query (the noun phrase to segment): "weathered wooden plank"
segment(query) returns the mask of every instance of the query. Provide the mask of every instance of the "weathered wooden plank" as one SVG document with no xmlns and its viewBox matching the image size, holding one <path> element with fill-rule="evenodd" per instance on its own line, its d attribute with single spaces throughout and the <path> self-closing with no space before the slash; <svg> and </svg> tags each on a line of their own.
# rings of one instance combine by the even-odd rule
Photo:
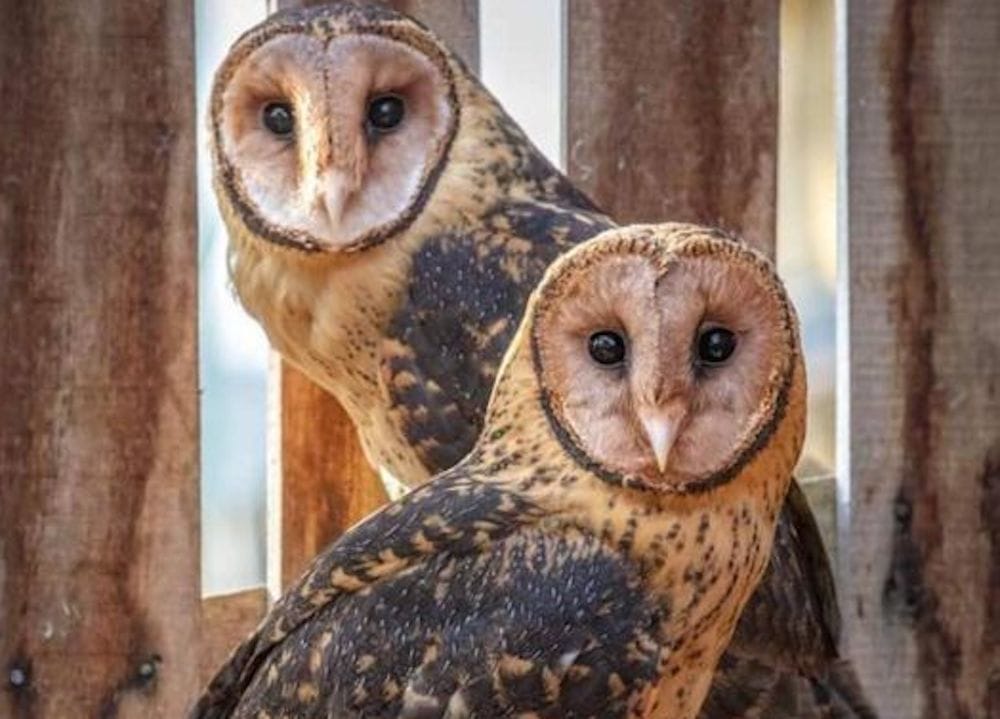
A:
<svg viewBox="0 0 1000 719">
<path fill-rule="evenodd" d="M 3 668 L 0 717 L 178 717 L 198 688 L 199 553 L 198 544 L 195 180 L 192 4 L 153 0 L 129 2 L 39 0 L 31 3 L 5 2 L 0 13 L 0 93 L 5 98 L 0 130 L 0 318 L 4 344 L 0 359 L 0 663 Z"/>
<path fill-rule="evenodd" d="M 281 368 L 281 501 L 280 549 L 268 548 L 280 552 L 280 571 L 282 588 L 297 576 L 319 549 L 387 499 L 377 473 L 368 465 L 353 427 L 347 415 L 334 398 L 315 385 L 297 370 L 286 364 Z M 433 29 L 474 68 L 478 67 L 478 2 L 470 0 L 399 0 L 388 4 L 416 17 Z M 279 8 L 286 8 L 321 3 L 280 0 Z"/>
<path fill-rule="evenodd" d="M 846 4 L 846 66 L 842 68 L 848 121 L 844 140 L 848 204 L 841 246 L 848 252 L 850 342 L 847 370 L 849 447 L 840 460 L 850 480 L 849 504 L 841 515 L 840 540 L 847 644 L 872 699 L 886 719 L 1000 716 L 1000 218 L 996 204 L 1000 194 L 1000 7 L 994 0 L 874 3 L 852 0 Z"/>
<path fill-rule="evenodd" d="M 224 595 L 209 597 L 203 600 L 201 609 L 204 630 L 201 639 L 201 652 L 199 657 L 202 677 L 205 684 L 212 678 L 236 646 L 254 630 L 266 612 L 268 599 L 266 590 L 262 587 Z"/>
<path fill-rule="evenodd" d="M 778 85 L 778 4 L 776 0 L 680 2 L 646 0 L 612 3 L 595 0 L 568 0 L 568 57 L 567 140 L 569 173 L 602 207 L 621 222 L 677 220 L 707 223 L 738 231 L 757 246 L 774 251 Z"/>
</svg>

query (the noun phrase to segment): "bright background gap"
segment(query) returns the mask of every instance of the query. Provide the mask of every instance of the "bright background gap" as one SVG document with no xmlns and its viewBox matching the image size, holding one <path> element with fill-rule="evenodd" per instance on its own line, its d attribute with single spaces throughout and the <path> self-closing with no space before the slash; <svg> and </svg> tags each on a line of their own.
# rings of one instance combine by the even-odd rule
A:
<svg viewBox="0 0 1000 719">
<path fill-rule="evenodd" d="M 836 284 L 837 253 L 836 232 L 836 168 L 834 66 L 834 0 L 782 0 L 781 21 L 777 258 L 778 268 L 798 309 L 807 364 L 809 396 L 806 445 L 798 473 L 800 478 L 832 474 L 835 467 Z"/>
<path fill-rule="evenodd" d="M 203 595 L 213 595 L 261 585 L 264 577 L 264 494 L 266 430 L 266 375 L 268 344 L 260 327 L 241 309 L 231 292 L 226 269 L 227 238 L 211 188 L 211 163 L 208 150 L 207 103 L 214 71 L 238 35 L 266 16 L 266 0 L 196 0 L 196 67 L 198 150 L 199 315 L 199 369 L 201 392 L 201 571 Z"/>
</svg>

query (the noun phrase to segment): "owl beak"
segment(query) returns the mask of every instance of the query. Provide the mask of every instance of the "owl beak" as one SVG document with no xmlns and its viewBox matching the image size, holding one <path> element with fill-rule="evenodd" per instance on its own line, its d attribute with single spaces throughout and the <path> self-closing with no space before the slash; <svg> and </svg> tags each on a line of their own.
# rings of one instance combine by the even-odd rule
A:
<svg viewBox="0 0 1000 719">
<path fill-rule="evenodd" d="M 674 402 L 668 405 L 645 409 L 638 412 L 648 442 L 656 460 L 657 466 L 661 473 L 665 470 L 670 453 L 677 437 L 687 409 L 682 404 Z"/>
<path fill-rule="evenodd" d="M 339 169 L 331 169 L 324 172 L 317 189 L 320 196 L 316 199 L 321 201 L 331 228 L 338 228 L 344 215 L 346 205 L 355 191 L 355 184 L 349 173 Z"/>
</svg>

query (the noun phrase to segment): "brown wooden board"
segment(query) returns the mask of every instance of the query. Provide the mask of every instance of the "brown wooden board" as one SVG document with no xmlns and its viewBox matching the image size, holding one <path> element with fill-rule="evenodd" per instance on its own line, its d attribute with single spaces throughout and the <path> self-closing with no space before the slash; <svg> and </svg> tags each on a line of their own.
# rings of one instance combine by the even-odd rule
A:
<svg viewBox="0 0 1000 719">
<path fill-rule="evenodd" d="M 0 11 L 0 213 L 0 582 L 0 717 L 179 717 L 199 687 L 198 407 L 196 345 L 195 129 L 192 4 L 161 0 L 3 2 Z"/>
<path fill-rule="evenodd" d="M 570 176 L 620 222 L 684 221 L 705 223 L 740 232 L 755 245 L 774 252 L 778 87 L 778 0 L 675 2 L 636 0 L 609 3 L 602 0 L 568 0 L 567 154 Z"/>
<path fill-rule="evenodd" d="M 202 603 L 203 633 L 201 637 L 200 667 L 203 683 L 207 684 L 229 656 L 234 648 L 256 628 L 267 610 L 267 591 L 263 588 L 256 588 L 234 593 L 205 598 Z"/>
<path fill-rule="evenodd" d="M 346 529 L 387 500 L 378 475 L 368 464 L 355 431 L 346 413 L 333 397 L 319 388 L 293 367 L 283 363 L 281 370 L 281 495 L 280 568 L 282 588 L 294 580 L 317 552 Z M 401 0 L 388 5 L 411 14 L 433 29 L 474 68 L 478 67 L 478 2 L 474 0 Z M 286 8 L 320 3 L 280 1 L 279 8 Z"/>
<path fill-rule="evenodd" d="M 849 454 L 841 460 L 851 488 L 847 511 L 840 514 L 841 582 L 848 648 L 883 719 L 983 718 L 1000 716 L 1000 211 L 1000 5 L 994 0 L 877 3 L 853 0 L 846 4 L 846 113 L 847 221 L 842 231 L 849 264 Z"/>
</svg>

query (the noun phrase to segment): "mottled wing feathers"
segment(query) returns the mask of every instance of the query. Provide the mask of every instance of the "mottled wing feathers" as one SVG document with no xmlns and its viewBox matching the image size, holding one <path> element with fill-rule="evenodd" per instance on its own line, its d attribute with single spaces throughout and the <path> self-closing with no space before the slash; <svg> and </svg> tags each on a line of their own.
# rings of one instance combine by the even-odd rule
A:
<svg viewBox="0 0 1000 719">
<path fill-rule="evenodd" d="M 408 444 L 414 448 L 430 475 L 454 465 L 471 449 L 482 426 L 482 418 L 499 363 L 517 327 L 527 299 L 547 267 L 561 252 L 611 226 L 608 221 L 598 214 L 577 212 L 538 202 L 505 203 L 486 217 L 481 229 L 460 233 L 446 233 L 427 241 L 414 256 L 407 293 L 390 326 L 381 353 L 382 379 L 396 424 Z"/>
<path fill-rule="evenodd" d="M 303 719 L 333 716 L 396 717 L 427 719 L 442 717 L 624 717 L 656 677 L 659 664 L 659 617 L 633 569 L 595 538 L 570 531 L 549 534 L 540 529 L 523 529 L 472 554 L 457 556 L 444 553 L 327 606 L 288 638 L 289 650 L 272 654 L 250 685 L 235 716 L 294 716 Z"/>
<path fill-rule="evenodd" d="M 777 672 L 753 659 L 743 659 L 728 655 L 722 661 L 711 691 L 702 707 L 700 714 L 701 719 L 877 719 L 877 715 L 865 699 L 852 669 L 848 663 L 837 660 L 822 677 L 807 677 L 793 672 Z"/>
<path fill-rule="evenodd" d="M 709 692 L 700 711 L 700 719 L 748 719 L 752 717 L 771 716 L 761 714 L 761 710 L 772 698 L 777 685 L 785 675 L 756 660 L 740 657 L 731 652 L 726 652 L 721 658 Z"/>
<path fill-rule="evenodd" d="M 745 608 L 736 629 L 730 651 L 743 657 L 758 659 L 771 666 L 814 676 L 824 671 L 836 658 L 840 619 L 832 573 L 819 530 L 802 490 L 793 482 L 783 505 L 776 532 L 770 563 L 760 584 Z"/>
<path fill-rule="evenodd" d="M 238 648 L 212 681 L 191 716 L 201 719 L 228 716 L 264 662 L 275 652 L 286 652 L 288 636 L 338 598 L 359 592 L 438 553 L 445 552 L 458 556 L 469 553 L 533 521 L 538 515 L 538 509 L 519 496 L 496 486 L 470 481 L 457 469 L 419 488 L 355 526 L 317 557 L 310 569 L 275 605 L 256 632 Z"/>
</svg>

